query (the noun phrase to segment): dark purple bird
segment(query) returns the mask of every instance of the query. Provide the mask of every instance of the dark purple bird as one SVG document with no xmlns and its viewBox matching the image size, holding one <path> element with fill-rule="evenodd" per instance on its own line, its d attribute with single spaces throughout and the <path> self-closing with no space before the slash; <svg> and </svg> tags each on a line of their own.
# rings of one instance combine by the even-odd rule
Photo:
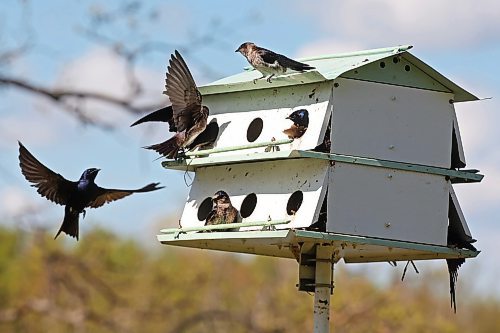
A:
<svg viewBox="0 0 500 333">
<path fill-rule="evenodd" d="M 254 84 L 259 79 L 267 78 L 267 82 L 271 83 L 271 78 L 276 75 L 280 75 L 286 73 L 288 69 L 300 72 L 302 72 L 313 69 L 315 68 L 306 64 L 293 60 L 285 56 L 255 45 L 255 43 L 247 42 L 240 45 L 240 47 L 234 52 L 240 52 L 254 68 L 262 74 L 262 77 L 254 80 Z"/>
<path fill-rule="evenodd" d="M 40 195 L 57 204 L 65 206 L 65 215 L 61 226 L 54 239 L 62 232 L 79 240 L 79 216 L 81 212 L 85 218 L 85 208 L 97 208 L 105 204 L 116 200 L 121 199 L 134 193 L 155 191 L 164 187 L 158 187 L 159 183 L 151 183 L 139 189 L 132 190 L 112 189 L 100 188 L 94 181 L 100 169 L 92 168 L 85 170 L 78 181 L 69 181 L 59 174 L 54 172 L 45 166 L 40 162 L 19 142 L 19 156 L 21 171 L 27 180 L 35 187 Z"/>
<path fill-rule="evenodd" d="M 198 135 L 202 133 L 206 128 L 209 111 L 208 107 L 202 105 L 202 97 L 186 64 L 179 52 L 175 51 L 170 60 L 166 75 L 165 93 L 169 98 L 172 103 L 171 107 L 165 107 L 167 113 L 164 119 L 168 119 L 168 114 L 172 109 L 172 117 L 174 126 L 170 126 L 171 129 L 175 128 L 176 134 L 165 142 L 145 147 L 144 148 L 153 150 L 168 158 L 177 158 L 179 150 L 183 150 L 191 145 Z M 156 113 L 161 113 L 159 109 Z"/>
<path fill-rule="evenodd" d="M 291 139 L 296 139 L 302 137 L 306 131 L 308 127 L 309 122 L 308 111 L 305 109 L 300 109 L 291 113 L 286 119 L 290 119 L 293 123 L 290 128 L 283 130 L 283 133 L 287 135 Z"/>
<path fill-rule="evenodd" d="M 462 232 L 456 228 L 456 226 L 448 225 L 448 234 L 447 245 L 451 247 L 462 249 L 463 248 L 474 251 L 478 250 L 472 245 L 476 240 L 466 235 Z M 458 258 L 456 259 L 446 259 L 449 275 L 450 297 L 450 302 L 453 309 L 456 314 L 456 292 L 455 292 L 458 275 L 458 270 L 465 262 L 465 258 Z"/>
</svg>

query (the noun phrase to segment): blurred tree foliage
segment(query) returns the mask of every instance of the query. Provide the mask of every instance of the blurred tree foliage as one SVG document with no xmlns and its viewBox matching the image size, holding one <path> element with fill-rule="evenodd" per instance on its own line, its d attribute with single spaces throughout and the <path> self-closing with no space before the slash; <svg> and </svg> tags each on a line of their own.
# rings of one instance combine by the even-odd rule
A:
<svg viewBox="0 0 500 333">
<path fill-rule="evenodd" d="M 312 327 L 312 295 L 296 291 L 297 265 L 291 260 L 233 255 L 199 250 L 176 249 L 158 245 L 159 251 L 145 250 L 133 241 L 121 239 L 106 231 L 96 230 L 88 234 L 78 243 L 65 247 L 43 231 L 31 233 L 0 228 L 0 332 L 7 332 L 192 332 L 255 332 L 259 333 L 298 332 L 310 332 Z M 389 287 L 382 288 L 373 284 L 365 276 L 348 273 L 339 265 L 336 271 L 336 287 L 332 307 L 333 332 L 497 332 L 500 325 L 500 301 L 492 299 L 481 299 L 462 292 L 457 316 L 450 308 L 446 292 L 436 293 L 435 284 L 444 287 L 442 275 L 420 275 L 417 284 L 400 282 L 397 277 Z"/>
</svg>

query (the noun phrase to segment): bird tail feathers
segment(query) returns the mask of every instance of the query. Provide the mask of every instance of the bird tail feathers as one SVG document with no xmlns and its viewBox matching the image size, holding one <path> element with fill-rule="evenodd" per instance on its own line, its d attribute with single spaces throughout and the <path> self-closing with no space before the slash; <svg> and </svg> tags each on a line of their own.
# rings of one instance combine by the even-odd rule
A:
<svg viewBox="0 0 500 333">
<path fill-rule="evenodd" d="M 70 207 L 66 206 L 64 219 L 62 224 L 59 230 L 54 238 L 55 239 L 58 237 L 61 232 L 63 232 L 67 234 L 72 237 L 75 237 L 78 241 L 79 237 L 79 212 L 70 208 Z"/>
<path fill-rule="evenodd" d="M 173 137 L 161 143 L 144 147 L 142 148 L 153 150 L 162 155 L 168 158 L 176 159 L 177 155 L 180 148 L 175 135 Z"/>
<path fill-rule="evenodd" d="M 455 314 L 456 312 L 456 284 L 458 276 L 458 270 L 460 266 L 464 263 L 465 263 L 465 259 L 461 258 L 457 258 L 459 259 L 448 259 L 446 260 L 448 267 L 449 274 L 450 294 L 450 300 L 451 306 L 454 310 Z"/>
</svg>

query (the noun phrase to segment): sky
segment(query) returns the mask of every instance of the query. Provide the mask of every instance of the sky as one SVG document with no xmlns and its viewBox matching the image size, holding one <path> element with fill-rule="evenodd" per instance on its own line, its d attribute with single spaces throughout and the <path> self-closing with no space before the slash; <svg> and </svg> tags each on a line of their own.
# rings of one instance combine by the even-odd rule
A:
<svg viewBox="0 0 500 333">
<path fill-rule="evenodd" d="M 137 63 L 136 74 L 145 91 L 137 102 L 167 103 L 162 93 L 167 59 L 174 48 L 203 35 L 205 43 L 183 54 L 199 85 L 239 72 L 247 65 L 245 59 L 233 51 L 243 42 L 250 41 L 292 57 L 303 57 L 407 44 L 413 45 L 412 53 L 465 89 L 485 100 L 455 104 L 468 167 L 481 170 L 485 177 L 481 184 L 456 185 L 455 189 L 470 229 L 482 253 L 463 267 L 463 275 L 475 277 L 480 290 L 493 290 L 500 298 L 500 288 L 495 282 L 500 270 L 496 253 L 500 251 L 500 190 L 500 153 L 498 147 L 500 132 L 496 127 L 500 122 L 500 68 L 497 61 L 500 57 L 500 2 L 492 0 L 481 1 L 481 5 L 469 2 L 414 0 L 396 2 L 387 0 L 360 1 L 226 1 L 150 1 L 140 7 L 139 21 L 129 20 L 123 12 L 116 23 L 99 31 L 121 41 L 130 49 L 148 39 L 173 46 L 147 53 Z M 164 170 L 154 154 L 139 147 L 165 140 L 165 128 L 160 124 L 129 128 L 135 117 L 99 103 L 86 105 L 92 115 L 117 125 L 117 130 L 110 133 L 94 127 L 82 125 L 52 102 L 12 89 L 0 87 L 0 214 L 2 223 L 30 231 L 34 227 L 44 227 L 56 233 L 62 219 L 64 209 L 40 198 L 19 172 L 16 141 L 20 140 L 38 159 L 67 178 L 75 181 L 88 166 L 102 168 L 96 182 L 104 187 L 136 188 L 153 181 L 160 181 L 167 189 L 144 195 L 139 194 L 89 212 L 81 225 L 82 238 L 91 228 L 102 227 L 154 246 L 159 227 L 175 227 L 164 222 L 178 220 L 189 190 L 182 172 Z M 88 15 L 119 8 L 122 1 L 25 1 L 6 0 L 0 3 L 0 45 L 13 48 L 27 39 L 32 45 L 28 52 L 14 63 L 0 66 L 0 73 L 27 78 L 33 82 L 53 87 L 70 87 L 122 96 L 128 94 L 123 60 L 108 48 L 84 36 L 82 31 L 93 24 Z M 31 209 L 37 214 L 19 219 L 19 213 Z M 72 245 L 73 239 L 63 240 Z"/>
</svg>

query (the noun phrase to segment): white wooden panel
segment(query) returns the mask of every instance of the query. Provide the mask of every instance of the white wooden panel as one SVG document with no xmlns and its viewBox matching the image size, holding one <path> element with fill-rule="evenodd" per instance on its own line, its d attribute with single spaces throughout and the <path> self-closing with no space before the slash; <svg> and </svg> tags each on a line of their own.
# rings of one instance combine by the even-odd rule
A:
<svg viewBox="0 0 500 333">
<path fill-rule="evenodd" d="M 440 176 L 406 171 L 402 171 L 359 165 L 346 164 L 337 162 L 331 169 L 329 191 L 327 231 L 364 236 L 440 245 L 446 245 L 448 218 L 448 204 L 449 192 L 448 185 L 444 177 Z"/>
<path fill-rule="evenodd" d="M 266 89 L 215 95 L 210 95 L 202 100 L 208 106 L 210 111 L 209 121 L 215 118 L 221 129 L 215 147 L 224 147 L 250 144 L 247 138 L 247 130 L 253 119 L 260 117 L 263 121 L 263 127 L 262 132 L 255 142 L 267 142 L 274 138 L 278 140 L 288 138 L 282 131 L 292 126 L 292 122 L 285 118 L 298 109 L 307 109 L 309 113 L 309 127 L 303 136 L 290 144 L 280 146 L 281 150 L 299 149 L 304 150 L 311 149 L 317 146 L 324 134 L 331 111 L 332 82 L 309 84 L 300 86 L 284 87 L 277 89 Z M 245 150 L 245 153 L 252 152 L 263 152 L 266 147 Z M 241 154 L 241 152 L 226 152 L 219 155 Z"/>
<path fill-rule="evenodd" d="M 369 82 L 345 79 L 338 79 L 339 87 L 333 89 L 333 99 L 334 107 L 332 125 L 332 151 L 336 153 L 442 167 L 449 168 L 451 159 L 451 142 L 453 106 L 449 104 L 449 100 L 453 98 L 453 94 Z"/>
<path fill-rule="evenodd" d="M 262 162 L 198 168 L 182 215 L 181 222 L 182 227 L 203 226 L 205 221 L 199 221 L 197 217 L 198 209 L 205 198 L 210 197 L 218 190 L 223 190 L 228 193 L 234 206 L 240 211 L 242 202 L 246 195 L 254 192 L 257 196 L 257 204 L 253 213 L 242 222 L 274 220 L 293 220 L 280 228 L 306 227 L 310 225 L 320 209 L 320 198 L 326 179 L 329 161 L 309 159 L 294 159 L 296 160 Z M 289 216 L 286 211 L 287 202 L 291 194 L 298 190 L 303 191 L 303 202 L 295 215 Z M 260 229 L 261 227 L 243 229 L 245 230 Z"/>
</svg>

